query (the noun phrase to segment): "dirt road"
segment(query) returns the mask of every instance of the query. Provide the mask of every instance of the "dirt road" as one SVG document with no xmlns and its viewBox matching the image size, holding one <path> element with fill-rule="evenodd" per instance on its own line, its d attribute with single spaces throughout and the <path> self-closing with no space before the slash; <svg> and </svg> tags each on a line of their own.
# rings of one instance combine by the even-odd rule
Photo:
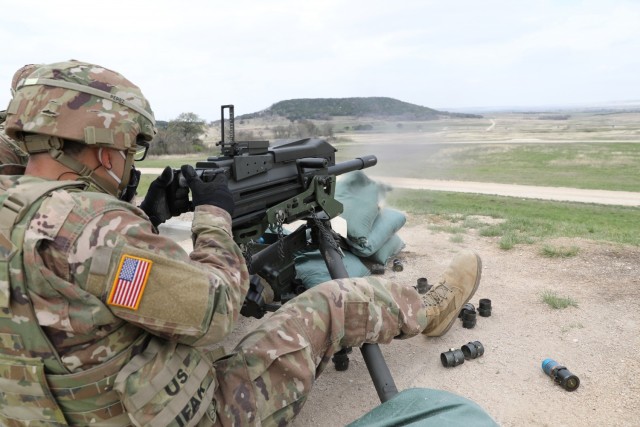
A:
<svg viewBox="0 0 640 427">
<path fill-rule="evenodd" d="M 633 206 L 640 206 L 640 193 L 633 192 L 581 189 L 562 187 L 550 187 L 523 185 L 460 181 L 416 179 L 393 177 L 371 176 L 374 180 L 386 183 L 397 188 L 419 189 L 486 194 L 547 200 L 566 201 L 612 205 Z"/>
</svg>

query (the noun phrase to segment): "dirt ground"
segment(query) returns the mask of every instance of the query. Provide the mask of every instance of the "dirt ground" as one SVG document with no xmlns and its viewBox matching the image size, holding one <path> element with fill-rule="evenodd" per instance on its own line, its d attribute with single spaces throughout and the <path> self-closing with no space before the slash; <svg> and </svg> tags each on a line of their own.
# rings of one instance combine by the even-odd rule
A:
<svg viewBox="0 0 640 427">
<path fill-rule="evenodd" d="M 502 426 L 640 426 L 640 363 L 638 358 L 640 314 L 637 302 L 640 296 L 640 249 L 571 239 L 548 242 L 561 246 L 577 246 L 581 249 L 575 258 L 551 259 L 541 256 L 537 245 L 522 245 L 508 251 L 501 250 L 495 238 L 481 237 L 472 229 L 460 244 L 451 242 L 448 234 L 431 231 L 424 219 L 410 217 L 399 233 L 407 245 L 399 257 L 404 261 L 404 271 L 396 273 L 387 268 L 385 275 L 388 279 L 414 286 L 418 277 L 427 277 L 433 284 L 455 253 L 462 249 L 473 249 L 481 255 L 483 262 L 482 280 L 478 292 L 470 301 L 477 306 L 480 297 L 492 300 L 492 317 L 479 317 L 474 329 L 464 329 L 459 320 L 444 337 L 436 338 L 417 337 L 394 342 L 381 348 L 399 390 L 420 387 L 446 390 L 466 397 L 478 403 Z M 348 424 L 380 403 L 360 352 L 354 349 L 348 371 L 338 372 L 330 365 L 316 383 L 307 403 L 293 425 L 298 426 L 336 426 Z M 453 368 L 444 368 L 440 361 L 440 352 L 459 347 L 471 341 L 479 341 L 486 347 L 484 356 Z M 557 360 L 580 378 L 580 387 L 574 392 L 566 392 L 541 371 L 541 363 L 546 357 Z M 552 309 L 540 300 L 543 290 L 555 291 L 561 296 L 569 296 L 578 302 L 578 308 Z M 228 347 L 262 320 L 242 319 L 237 331 L 225 343 Z"/>
<path fill-rule="evenodd" d="M 462 243 L 451 242 L 449 234 L 431 231 L 429 218 L 409 216 L 407 223 L 398 233 L 407 245 L 398 257 L 404 261 L 403 272 L 394 272 L 388 267 L 383 277 L 413 287 L 419 277 L 426 277 L 434 284 L 456 252 L 466 248 L 477 251 L 483 259 L 482 280 L 478 291 L 470 302 L 477 306 L 480 297 L 492 300 L 492 317 L 478 317 L 476 328 L 464 329 L 459 320 L 444 337 L 436 338 L 417 337 L 392 343 L 381 348 L 399 390 L 417 387 L 441 389 L 467 397 L 480 405 L 502 426 L 640 426 L 640 361 L 638 357 L 640 317 L 640 248 L 573 239 L 562 239 L 544 242 L 556 246 L 579 247 L 578 255 L 570 258 L 548 258 L 540 255 L 540 245 L 520 245 L 508 251 L 499 248 L 498 238 L 482 237 L 474 230 L 467 232 Z M 347 372 L 338 372 L 331 364 L 318 379 L 307 403 L 293 425 L 300 427 L 345 425 L 380 404 L 360 351 L 354 349 Z M 541 361 L 552 357 L 580 378 L 580 387 L 574 392 L 566 392 L 542 372 Z M 471 341 L 480 341 L 486 349 L 483 356 L 453 368 L 444 368 L 439 355 L 451 348 L 458 348 Z M 553 309 L 541 301 L 541 293 L 548 290 L 577 300 L 578 308 Z M 223 344 L 230 350 L 240 338 L 268 317 L 262 320 L 241 318 L 238 328 Z M 189 245 L 190 218 L 184 217 L 174 236 Z M 489 223 L 492 218 L 480 218 Z"/>
</svg>

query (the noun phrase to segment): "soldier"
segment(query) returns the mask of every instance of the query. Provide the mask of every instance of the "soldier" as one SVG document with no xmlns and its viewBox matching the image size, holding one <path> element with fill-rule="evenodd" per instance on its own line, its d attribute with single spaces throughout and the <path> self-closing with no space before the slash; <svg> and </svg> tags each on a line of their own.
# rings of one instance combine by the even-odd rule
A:
<svg viewBox="0 0 640 427">
<path fill-rule="evenodd" d="M 22 166 L 26 165 L 27 159 L 26 153 L 22 152 L 16 143 L 9 138 L 5 133 L 3 123 L 6 116 L 6 111 L 0 111 L 0 173 L 13 174 L 20 170 L 18 169 L 9 170 L 7 165 L 17 165 Z"/>
<path fill-rule="evenodd" d="M 0 173 L 5 174 L 14 174 L 23 173 L 23 168 L 26 164 L 28 155 L 20 147 L 18 143 L 7 136 L 4 130 L 4 122 L 6 118 L 6 111 L 0 111 Z M 14 73 L 11 86 L 11 92 L 12 98 L 18 82 L 27 77 L 36 65 L 34 64 L 29 64 L 24 66 Z"/>
<path fill-rule="evenodd" d="M 474 252 L 464 252 L 455 257 L 437 286 L 421 297 L 413 288 L 372 278 L 340 279 L 321 284 L 290 301 L 238 344 L 232 353 L 216 359 L 210 350 L 233 329 L 248 286 L 248 273 L 242 254 L 231 235 L 233 199 L 222 174 L 211 182 L 202 182 L 191 166 L 182 166 L 195 209 L 192 227 L 195 248 L 189 255 L 176 243 L 157 234 L 154 226 L 187 209 L 187 194 L 167 194 L 170 168 L 152 183 L 140 209 L 130 203 L 137 179 L 133 161 L 142 160 L 156 131 L 152 111 L 140 89 L 117 72 L 78 60 L 39 66 L 19 85 L 9 106 L 6 133 L 22 143 L 29 155 L 25 176 L 0 175 L 0 424 L 10 426 L 34 425 L 185 426 L 286 424 L 300 411 L 316 378 L 337 350 L 423 334 L 439 337 L 451 327 L 463 305 L 472 297 L 480 282 L 481 260 Z"/>
</svg>

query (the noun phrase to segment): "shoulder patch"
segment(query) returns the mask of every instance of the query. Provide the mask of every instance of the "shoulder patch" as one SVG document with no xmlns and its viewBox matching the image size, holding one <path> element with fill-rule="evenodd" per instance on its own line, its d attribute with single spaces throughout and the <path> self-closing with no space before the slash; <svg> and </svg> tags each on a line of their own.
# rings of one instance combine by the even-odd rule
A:
<svg viewBox="0 0 640 427">
<path fill-rule="evenodd" d="M 119 265 L 110 294 L 107 301 L 109 305 L 117 306 L 135 310 L 137 310 L 145 288 L 153 262 L 151 260 L 130 255 L 122 254 Z"/>
</svg>

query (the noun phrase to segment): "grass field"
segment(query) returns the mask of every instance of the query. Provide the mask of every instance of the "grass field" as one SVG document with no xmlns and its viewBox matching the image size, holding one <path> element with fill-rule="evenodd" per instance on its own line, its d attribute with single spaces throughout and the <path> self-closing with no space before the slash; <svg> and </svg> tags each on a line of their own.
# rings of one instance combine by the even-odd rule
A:
<svg viewBox="0 0 640 427">
<path fill-rule="evenodd" d="M 184 164 L 194 164 L 199 161 L 205 160 L 206 155 L 196 156 L 198 155 L 185 155 L 183 156 L 163 156 L 159 157 L 155 156 L 150 156 L 142 162 L 137 163 L 135 167 L 150 168 L 163 168 L 168 165 L 177 168 Z"/>
<path fill-rule="evenodd" d="M 515 184 L 626 191 L 640 191 L 640 143 L 560 143 L 546 144 L 534 143 L 500 144 L 479 142 L 458 144 L 431 143 L 427 144 L 402 144 L 401 136 L 389 135 L 389 143 L 380 143 L 364 148 L 358 145 L 339 146 L 339 158 L 344 159 L 369 153 L 377 155 L 376 175 L 415 178 L 490 182 Z"/>
<path fill-rule="evenodd" d="M 640 209 L 632 207 L 621 207 L 579 203 L 543 201 L 485 195 L 443 192 L 422 190 L 396 190 L 389 193 L 388 200 L 389 205 L 417 215 L 431 216 L 431 222 L 447 224 L 438 229 L 454 234 L 464 234 L 469 229 L 477 229 L 481 235 L 499 237 L 499 245 L 504 249 L 509 249 L 518 244 L 531 244 L 558 237 L 575 237 L 598 241 L 603 241 L 640 246 L 640 235 L 637 230 L 640 219 Z M 487 223 L 477 220 L 476 216 L 484 216 L 500 220 Z M 545 256 L 551 256 L 552 251 L 547 247 Z"/>
</svg>

